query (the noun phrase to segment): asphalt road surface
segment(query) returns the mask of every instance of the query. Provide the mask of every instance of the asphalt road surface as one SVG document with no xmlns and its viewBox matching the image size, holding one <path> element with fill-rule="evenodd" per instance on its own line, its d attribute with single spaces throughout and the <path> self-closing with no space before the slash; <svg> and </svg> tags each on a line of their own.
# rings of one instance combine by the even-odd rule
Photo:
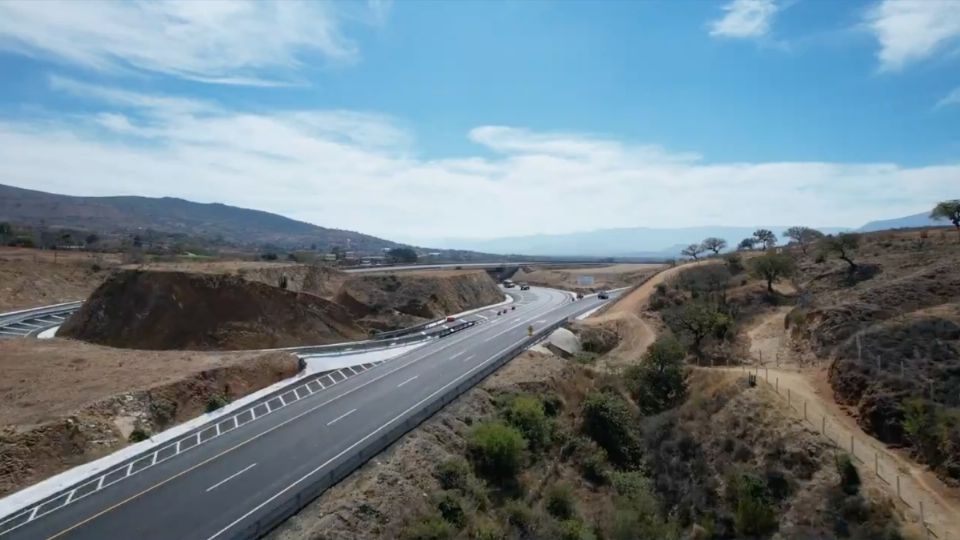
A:
<svg viewBox="0 0 960 540">
<path fill-rule="evenodd" d="M 425 402 L 449 389 L 527 337 L 527 327 L 541 328 L 604 303 L 592 296 L 575 302 L 568 293 L 537 287 L 518 293 L 517 310 L 498 316 L 495 309 L 479 313 L 482 323 L 447 338 L 437 340 L 242 426 L 91 495 L 84 497 L 7 533 L 1 538 L 32 539 L 202 539 L 228 538 L 284 502 L 295 490 L 350 458 L 359 446 L 395 427 Z"/>
</svg>

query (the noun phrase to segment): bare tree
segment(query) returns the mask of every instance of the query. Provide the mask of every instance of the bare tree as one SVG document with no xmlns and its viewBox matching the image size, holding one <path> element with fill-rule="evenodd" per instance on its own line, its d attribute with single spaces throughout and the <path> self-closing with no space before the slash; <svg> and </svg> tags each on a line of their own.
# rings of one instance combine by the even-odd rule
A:
<svg viewBox="0 0 960 540">
<path fill-rule="evenodd" d="M 727 243 L 724 239 L 713 237 L 709 237 L 704 240 L 701 245 L 704 249 L 712 251 L 715 255 L 719 255 L 719 252 L 727 247 Z"/>
<path fill-rule="evenodd" d="M 930 217 L 935 220 L 946 219 L 952 222 L 958 233 L 958 240 L 960 240 L 960 199 L 939 202 L 931 212 Z"/>
<path fill-rule="evenodd" d="M 783 238 L 789 238 L 797 242 L 802 250 L 803 254 L 807 255 L 807 247 L 824 236 L 824 234 L 818 230 L 803 226 L 795 226 L 787 229 L 783 234 Z"/>
<path fill-rule="evenodd" d="M 826 235 L 820 242 L 821 248 L 824 254 L 835 254 L 842 260 L 848 263 L 851 273 L 857 269 L 857 264 L 850 258 L 859 246 L 860 235 L 855 233 L 840 233 L 836 235 Z"/>
<path fill-rule="evenodd" d="M 703 253 L 705 250 L 703 246 L 699 244 L 691 244 L 685 248 L 680 253 L 685 256 L 692 257 L 695 261 L 698 260 L 699 255 Z"/>
<path fill-rule="evenodd" d="M 765 229 L 759 229 L 752 233 L 757 242 L 763 245 L 765 249 L 769 249 L 776 245 L 777 241 L 777 237 L 772 231 Z"/>
</svg>

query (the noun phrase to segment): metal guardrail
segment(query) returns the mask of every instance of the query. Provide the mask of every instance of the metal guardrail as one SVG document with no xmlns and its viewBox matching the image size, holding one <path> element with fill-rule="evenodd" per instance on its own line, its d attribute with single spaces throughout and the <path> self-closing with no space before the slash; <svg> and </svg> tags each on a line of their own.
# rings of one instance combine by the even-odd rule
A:
<svg viewBox="0 0 960 540">
<path fill-rule="evenodd" d="M 416 427 L 528 348 L 567 323 L 567 317 L 542 329 L 533 336 L 498 354 L 497 358 L 488 363 L 446 392 L 423 404 L 420 408 L 382 435 L 371 440 L 356 451 L 353 455 L 334 465 L 332 469 L 303 486 L 292 495 L 269 509 L 266 514 L 258 518 L 256 522 L 236 532 L 230 538 L 237 540 L 249 540 L 261 538 L 279 525 L 298 512 L 324 492 L 392 444 L 402 436 Z"/>
<path fill-rule="evenodd" d="M 385 339 L 316 346 L 295 347 L 283 349 L 289 351 L 294 352 L 301 356 L 306 355 L 339 354 L 338 355 L 352 354 L 362 351 L 367 351 L 390 348 L 397 346 L 431 340 L 448 335 L 457 331 L 476 325 L 477 321 L 464 321 L 441 331 L 425 335 L 417 334 L 389 339 Z"/>
<path fill-rule="evenodd" d="M 0 337 L 24 337 L 57 325 L 81 307 L 82 301 L 54 305 L 7 313 L 0 315 Z"/>
</svg>

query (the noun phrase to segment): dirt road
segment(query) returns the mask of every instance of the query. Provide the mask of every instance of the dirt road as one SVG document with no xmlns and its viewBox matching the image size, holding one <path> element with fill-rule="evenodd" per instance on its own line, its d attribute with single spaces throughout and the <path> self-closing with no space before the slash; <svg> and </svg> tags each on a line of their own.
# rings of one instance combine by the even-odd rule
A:
<svg viewBox="0 0 960 540">
<path fill-rule="evenodd" d="M 779 308 L 757 320 L 746 332 L 754 361 L 764 367 L 754 366 L 758 377 L 789 402 L 793 409 L 839 447 L 859 459 L 861 475 L 871 475 L 891 496 L 899 498 L 912 512 L 915 518 L 920 518 L 922 501 L 924 521 L 937 538 L 960 538 L 960 491 L 946 485 L 924 466 L 918 464 L 902 453 L 890 449 L 881 442 L 862 430 L 853 418 L 836 404 L 822 368 L 799 366 L 791 357 L 788 349 L 784 318 L 790 308 Z M 722 368 L 736 371 L 742 368 Z"/>
</svg>

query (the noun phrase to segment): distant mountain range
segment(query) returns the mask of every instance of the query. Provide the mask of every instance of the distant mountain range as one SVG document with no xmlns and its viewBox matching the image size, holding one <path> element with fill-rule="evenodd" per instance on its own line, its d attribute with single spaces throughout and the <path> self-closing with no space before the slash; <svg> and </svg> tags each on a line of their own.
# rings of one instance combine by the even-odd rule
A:
<svg viewBox="0 0 960 540">
<path fill-rule="evenodd" d="M 716 237 L 727 239 L 731 250 L 744 238 L 751 236 L 754 231 L 765 227 L 780 236 L 789 226 L 755 226 L 749 227 L 705 226 L 685 228 L 649 228 L 645 227 L 606 229 L 565 234 L 520 236 L 485 240 L 463 239 L 436 239 L 429 242 L 442 247 L 455 245 L 460 248 L 495 253 L 519 253 L 538 256 L 565 256 L 572 255 L 653 258 L 674 257 L 689 244 L 701 242 L 706 237 Z M 842 232 L 849 229 L 834 227 L 824 227 L 819 229 L 826 233 Z"/>
<path fill-rule="evenodd" d="M 950 226 L 950 222 L 943 220 L 934 220 L 929 217 L 929 212 L 924 212 L 903 217 L 885 220 L 871 221 L 857 230 L 863 232 L 869 232 L 883 230 L 903 228 Z"/>
<path fill-rule="evenodd" d="M 270 246 L 288 250 L 313 248 L 324 252 L 335 246 L 360 252 L 372 253 L 404 244 L 356 232 L 322 227 L 262 211 L 240 208 L 217 203 L 203 204 L 176 198 L 153 198 L 133 196 L 93 197 L 68 196 L 0 185 L 0 222 L 8 221 L 18 225 L 48 230 L 69 229 L 94 232 L 100 235 L 131 236 L 148 230 L 192 238 L 208 239 L 216 245 L 242 246 L 255 249 Z M 472 260 L 491 257 L 485 254 L 518 255 L 540 257 L 613 257 L 662 258 L 676 256 L 686 246 L 712 236 L 727 239 L 731 250 L 742 239 L 750 236 L 758 228 L 770 229 L 780 237 L 788 226 L 714 226 L 679 228 L 652 228 L 644 227 L 609 229 L 563 234 L 546 234 L 481 240 L 473 239 L 436 239 L 425 243 L 438 248 L 443 258 L 451 260 Z M 950 223 L 933 221 L 924 213 L 894 219 L 871 222 L 856 230 L 865 232 L 902 227 L 946 226 Z M 837 227 L 821 227 L 821 232 L 832 233 L 850 230 Z"/>
<path fill-rule="evenodd" d="M 356 232 L 322 227 L 262 211 L 240 208 L 217 203 L 203 204 L 176 198 L 153 198 L 134 196 L 88 197 L 70 196 L 0 185 L 0 221 L 8 221 L 22 226 L 77 229 L 96 232 L 100 234 L 134 234 L 147 229 L 192 237 L 209 238 L 240 246 L 275 245 L 289 250 L 314 245 L 325 250 L 335 246 L 370 252 L 402 245 L 391 241 Z"/>
<path fill-rule="evenodd" d="M 547 234 L 478 240 L 474 239 L 431 239 L 430 244 L 445 247 L 455 246 L 459 248 L 493 253 L 518 254 L 537 256 L 567 256 L 572 255 L 652 258 L 675 257 L 689 244 L 701 242 L 706 237 L 717 237 L 725 239 L 729 242 L 728 249 L 734 249 L 740 240 L 751 236 L 754 231 L 761 228 L 769 229 L 778 235 L 781 244 L 787 243 L 782 234 L 790 226 L 778 225 L 760 225 L 747 227 L 713 226 L 682 228 L 649 228 L 643 227 L 608 229 L 552 235 Z M 948 222 L 931 220 L 928 212 L 893 219 L 869 222 L 855 231 L 866 232 L 900 228 L 950 226 Z M 821 231 L 828 234 L 853 230 L 841 227 L 817 227 Z"/>
</svg>

